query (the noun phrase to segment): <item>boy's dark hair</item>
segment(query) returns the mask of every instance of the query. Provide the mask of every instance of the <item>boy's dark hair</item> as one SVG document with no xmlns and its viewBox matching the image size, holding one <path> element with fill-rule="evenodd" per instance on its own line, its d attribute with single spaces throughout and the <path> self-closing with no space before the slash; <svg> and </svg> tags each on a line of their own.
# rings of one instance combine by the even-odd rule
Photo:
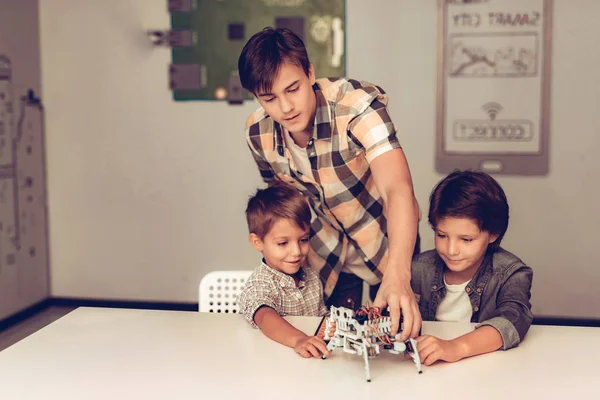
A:
<svg viewBox="0 0 600 400">
<path fill-rule="evenodd" d="M 242 86 L 253 94 L 259 91 L 269 92 L 282 64 L 287 62 L 301 67 L 308 77 L 310 64 L 304 43 L 298 36 L 288 29 L 283 28 L 277 29 L 267 27 L 255 34 L 248 40 L 241 53 L 238 62 L 239 74 Z"/>
<path fill-rule="evenodd" d="M 506 196 L 503 190 L 496 180 L 486 173 L 480 172 L 455 170 L 436 185 L 430 197 L 430 205 L 428 219 L 431 226 L 435 230 L 439 221 L 445 217 L 466 218 L 473 220 L 478 226 L 480 230 L 499 235 L 497 239 L 488 245 L 487 252 L 494 252 L 498 250 L 502 239 L 508 227 L 509 215 L 509 208 Z"/>
<path fill-rule="evenodd" d="M 255 195 L 250 198 L 246 210 L 246 216 L 248 225 L 249 233 L 254 233 L 262 240 L 268 233 L 276 221 L 280 219 L 286 219 L 294 221 L 297 226 L 303 229 L 309 228 L 311 219 L 311 211 L 307 201 L 299 191 L 292 186 L 282 183 L 277 183 L 265 189 L 258 189 Z"/>
</svg>

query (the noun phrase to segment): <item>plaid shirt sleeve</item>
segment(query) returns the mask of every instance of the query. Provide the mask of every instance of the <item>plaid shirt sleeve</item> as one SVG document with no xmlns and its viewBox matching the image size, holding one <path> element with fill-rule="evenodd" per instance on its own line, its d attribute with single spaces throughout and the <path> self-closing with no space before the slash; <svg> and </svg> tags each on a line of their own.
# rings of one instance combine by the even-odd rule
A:
<svg viewBox="0 0 600 400">
<path fill-rule="evenodd" d="M 258 280 L 249 280 L 246 286 L 240 295 L 238 300 L 239 308 L 239 313 L 243 315 L 253 328 L 258 328 L 254 321 L 254 315 L 259 308 L 263 306 L 266 306 L 271 308 L 281 315 L 281 311 L 280 307 L 281 301 L 279 294 L 272 281 Z"/>
<path fill-rule="evenodd" d="M 386 98 L 381 94 L 374 95 L 374 98 L 364 111 L 357 116 L 349 123 L 348 127 L 352 137 L 360 142 L 365 149 L 366 153 L 366 159 L 370 163 L 380 155 L 393 149 L 401 147 L 396 135 L 396 129 L 388 112 Z"/>
<path fill-rule="evenodd" d="M 251 151 L 254 160 L 259 170 L 261 177 L 265 183 L 272 183 L 275 179 L 275 175 L 269 164 L 260 154 L 253 146 L 250 140 L 248 140 L 248 145 Z"/>
<path fill-rule="evenodd" d="M 275 180 L 275 174 L 271 166 L 264 156 L 264 150 L 274 146 L 269 143 L 263 143 L 265 140 L 263 135 L 261 135 L 260 128 L 260 122 L 256 123 L 258 116 L 255 112 L 248 119 L 246 123 L 246 130 L 245 135 L 247 139 L 247 144 L 250 150 L 254 160 L 257 165 L 261 176 L 264 182 L 269 184 Z"/>
</svg>

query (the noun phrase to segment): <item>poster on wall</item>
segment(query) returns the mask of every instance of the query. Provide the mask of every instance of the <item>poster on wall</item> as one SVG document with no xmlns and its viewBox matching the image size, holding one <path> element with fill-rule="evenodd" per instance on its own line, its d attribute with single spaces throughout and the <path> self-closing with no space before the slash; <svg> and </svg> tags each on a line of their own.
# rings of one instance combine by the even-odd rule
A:
<svg viewBox="0 0 600 400">
<path fill-rule="evenodd" d="M 436 169 L 444 174 L 455 169 L 476 169 L 491 173 L 519 175 L 546 175 L 548 171 L 550 85 L 551 13 L 551 0 L 439 0 L 439 29 L 438 107 L 436 153 Z"/>
<path fill-rule="evenodd" d="M 226 1 L 204 0 L 168 0 L 168 7 L 171 18 L 171 29 L 164 40 L 172 47 L 172 63 L 169 68 L 169 85 L 175 101 L 202 100 L 227 101 L 231 104 L 242 104 L 244 100 L 252 99 L 251 94 L 242 88 L 238 73 L 238 58 L 243 47 L 253 34 L 268 26 L 275 28 L 288 28 L 303 40 L 318 77 L 345 76 L 345 21 L 346 7 L 345 0 L 230 0 Z"/>
<path fill-rule="evenodd" d="M 41 286 L 45 288 L 44 277 L 48 276 L 49 261 L 48 257 L 46 167 L 45 157 L 44 110 L 41 100 L 32 89 L 26 89 L 22 82 L 29 83 L 27 79 L 23 80 L 24 73 L 19 74 L 21 82 L 15 83 L 13 78 L 19 70 L 15 68 L 11 57 L 15 52 L 8 51 L 7 46 L 0 44 L 0 303 L 14 305 L 16 301 L 15 291 L 6 289 L 10 287 L 19 287 L 18 297 L 30 296 L 30 290 L 41 282 Z M 0 321 L 5 315 L 7 307 L 0 307 Z M 28 286 L 21 285 L 21 281 L 28 281 Z M 22 68 L 23 62 L 16 66 Z"/>
</svg>

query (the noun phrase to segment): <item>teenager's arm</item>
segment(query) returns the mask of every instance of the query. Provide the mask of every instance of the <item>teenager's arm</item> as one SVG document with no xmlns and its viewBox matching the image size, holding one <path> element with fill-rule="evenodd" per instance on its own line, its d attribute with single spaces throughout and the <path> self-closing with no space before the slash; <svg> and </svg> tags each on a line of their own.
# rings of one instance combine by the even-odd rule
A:
<svg viewBox="0 0 600 400">
<path fill-rule="evenodd" d="M 264 153 L 256 147 L 260 142 L 259 138 L 249 136 L 249 132 L 247 129 L 247 144 L 249 148 L 255 162 L 259 170 L 261 177 L 265 183 L 270 184 L 275 181 L 275 174 L 268 161 L 264 157 Z"/>
<path fill-rule="evenodd" d="M 386 216 L 389 245 L 387 264 L 382 282 L 375 301 L 376 306 L 389 305 L 392 319 L 392 334 L 396 334 L 399 324 L 400 311 L 404 319 L 404 328 L 401 339 L 405 340 L 409 337 L 417 337 L 421 324 L 421 318 L 417 302 L 410 285 L 411 273 L 411 261 L 416 238 L 419 215 L 419 209 L 414 195 L 411 177 L 404 153 L 400 147 L 377 156 L 370 164 L 371 169 L 375 184 L 383 199 L 384 205 L 384 212 Z"/>
<path fill-rule="evenodd" d="M 421 361 L 424 365 L 430 365 L 439 360 L 450 362 L 458 361 L 464 358 L 495 351 L 502 347 L 502 338 L 498 330 L 491 326 L 484 326 L 480 328 L 452 340 L 443 340 L 433 336 L 425 335 L 418 338 L 418 350 Z"/>
<path fill-rule="evenodd" d="M 279 315 L 276 311 L 269 307 L 263 306 L 257 310 L 254 316 L 254 322 L 262 331 L 266 336 L 275 341 L 286 346 L 291 347 L 299 354 L 306 358 L 313 357 L 321 357 L 322 354 L 326 355 L 330 354 L 325 343 L 322 339 L 313 336 L 309 336 L 294 327 Z"/>
</svg>

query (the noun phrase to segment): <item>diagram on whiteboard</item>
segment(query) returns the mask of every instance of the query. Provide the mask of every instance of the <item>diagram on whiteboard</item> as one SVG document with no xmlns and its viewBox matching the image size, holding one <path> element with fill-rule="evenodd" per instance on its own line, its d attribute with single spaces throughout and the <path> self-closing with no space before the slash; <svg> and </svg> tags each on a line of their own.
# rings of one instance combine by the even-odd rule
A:
<svg viewBox="0 0 600 400">
<path fill-rule="evenodd" d="M 538 38 L 536 34 L 523 34 L 513 35 L 491 34 L 489 35 L 455 35 L 451 38 L 452 50 L 450 61 L 450 76 L 481 77 L 502 77 L 537 76 Z"/>
<path fill-rule="evenodd" d="M 519 175 L 544 175 L 548 173 L 549 145 L 549 114 L 551 55 L 551 0 L 505 0 L 457 1 L 439 0 L 441 15 L 439 21 L 438 110 L 436 150 L 436 170 L 447 173 L 455 169 L 477 169 L 492 173 Z"/>
<path fill-rule="evenodd" d="M 43 131 L 43 108 L 40 100 L 31 89 L 21 94 L 13 87 L 12 80 L 13 68 L 9 56 L 0 54 L 0 275 L 10 267 L 26 267 L 39 263 L 48 264 L 45 153 Z"/>
</svg>

